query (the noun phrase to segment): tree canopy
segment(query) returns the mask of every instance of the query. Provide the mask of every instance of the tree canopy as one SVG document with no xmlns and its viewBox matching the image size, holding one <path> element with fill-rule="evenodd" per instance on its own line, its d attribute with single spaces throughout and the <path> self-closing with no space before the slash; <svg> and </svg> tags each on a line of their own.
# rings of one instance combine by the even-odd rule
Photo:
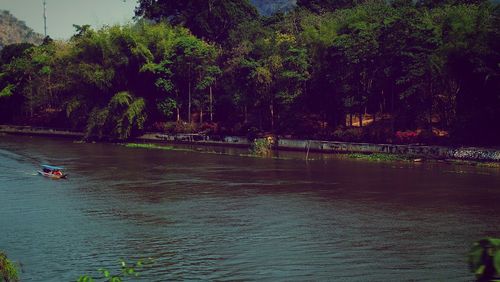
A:
<svg viewBox="0 0 500 282">
<path fill-rule="evenodd" d="M 234 28 L 241 22 L 256 19 L 258 15 L 257 10 L 246 0 L 194 0 L 181 1 L 171 0 L 140 0 L 136 12 L 136 16 L 152 20 L 158 22 L 164 20 L 169 22 L 174 25 L 181 25 L 187 27 L 194 35 L 212 42 L 224 43 L 228 36 L 230 31 Z"/>
<path fill-rule="evenodd" d="M 202 131 L 210 130 L 219 134 L 254 134 L 258 131 L 305 137 L 353 141 L 392 142 L 449 142 L 488 145 L 500 145 L 499 126 L 496 115 L 500 109 L 500 6 L 486 2 L 440 2 L 424 3 L 400 0 L 391 2 L 375 0 L 361 2 L 297 1 L 298 8 L 288 13 L 259 18 L 248 1 L 139 1 L 137 9 L 138 22 L 128 25 L 106 27 L 96 30 L 87 25 L 76 26 L 75 35 L 67 42 L 47 40 L 41 45 L 11 45 L 0 51 L 0 120 L 4 122 L 69 127 L 87 132 L 88 137 L 122 139 L 149 130 L 174 131 L 193 131 L 196 122 Z M 406 137 L 418 135 L 420 139 L 411 140 Z"/>
</svg>

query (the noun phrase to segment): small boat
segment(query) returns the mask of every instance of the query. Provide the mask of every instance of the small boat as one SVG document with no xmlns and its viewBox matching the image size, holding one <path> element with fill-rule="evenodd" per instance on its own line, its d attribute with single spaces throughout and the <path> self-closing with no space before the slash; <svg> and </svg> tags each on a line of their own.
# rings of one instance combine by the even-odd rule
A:
<svg viewBox="0 0 500 282">
<path fill-rule="evenodd" d="M 42 165 L 42 170 L 37 173 L 43 176 L 55 179 L 62 179 L 68 177 L 66 176 L 68 175 L 63 173 L 64 168 L 62 167 L 47 165 Z"/>
</svg>

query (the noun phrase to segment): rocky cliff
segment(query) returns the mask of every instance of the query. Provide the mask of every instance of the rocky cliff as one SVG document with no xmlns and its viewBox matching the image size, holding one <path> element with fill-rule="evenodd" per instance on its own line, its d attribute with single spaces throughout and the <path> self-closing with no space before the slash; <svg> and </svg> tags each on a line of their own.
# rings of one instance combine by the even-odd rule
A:
<svg viewBox="0 0 500 282">
<path fill-rule="evenodd" d="M 43 36 L 35 32 L 30 28 L 22 21 L 19 20 L 8 11 L 0 10 L 0 49 L 7 45 L 17 43 L 25 43 L 40 44 L 43 40 Z"/>
</svg>

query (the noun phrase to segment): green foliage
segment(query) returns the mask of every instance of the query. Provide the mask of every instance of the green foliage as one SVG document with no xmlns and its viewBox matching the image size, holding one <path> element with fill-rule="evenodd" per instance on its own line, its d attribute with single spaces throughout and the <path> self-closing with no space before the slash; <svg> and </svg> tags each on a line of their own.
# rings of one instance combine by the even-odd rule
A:
<svg viewBox="0 0 500 282">
<path fill-rule="evenodd" d="M 190 149 L 176 148 L 172 146 L 163 146 L 154 144 L 136 143 L 128 143 L 124 145 L 126 146 L 124 147 L 131 148 L 151 149 L 159 150 L 172 151 L 195 151 Z"/>
<path fill-rule="evenodd" d="M 215 48 L 190 34 L 185 28 L 175 28 L 163 23 L 153 25 L 140 20 L 136 25 L 105 27 L 97 31 L 88 26 L 77 26 L 77 32 L 68 43 L 50 41 L 43 45 L 5 54 L 5 60 L 9 61 L 1 68 L 0 87 L 3 96 L 12 96 L 8 103 L 18 103 L 17 107 L 24 111 L 4 111 L 1 116 L 10 114 L 12 119 L 38 116 L 45 112 L 57 113 L 65 111 L 67 119 L 65 125 L 77 129 L 85 130 L 88 137 L 97 138 L 124 139 L 141 131 L 145 126 L 148 115 L 157 118 L 170 118 L 175 110 L 179 110 L 188 98 L 185 82 L 192 83 L 193 96 L 188 100 L 203 101 L 204 97 L 202 91 L 213 85 L 220 71 L 215 62 L 218 54 Z M 184 76 L 189 75 L 189 81 Z"/>
<path fill-rule="evenodd" d="M 23 45 L 6 46 L 0 55 L 0 120 L 4 122 L 21 122 L 51 126 L 50 120 L 58 120 L 57 127 L 68 126 L 98 138 L 124 139 L 151 128 L 154 124 L 176 121 L 177 127 L 187 121 L 191 130 L 197 129 L 192 121 L 201 121 L 210 112 L 211 122 L 217 122 L 223 133 L 245 133 L 248 127 L 275 134 L 313 135 L 323 137 L 337 136 L 346 139 L 366 140 L 370 135 L 345 122 L 347 117 L 379 116 L 382 120 L 370 121 L 370 132 L 383 126 L 375 140 L 391 142 L 396 131 L 441 129 L 450 133 L 450 141 L 494 146 L 500 143 L 500 124 L 495 120 L 500 107 L 500 80 L 499 57 L 500 13 L 497 5 L 480 1 L 360 1 L 297 1 L 298 10 L 259 19 L 248 1 L 237 0 L 175 1 L 166 0 L 152 1 L 139 1 L 136 23 L 122 26 L 109 26 L 96 30 L 88 25 L 76 26 L 76 34 L 67 42 L 46 40 L 41 46 Z M 334 129 L 346 126 L 350 128 L 341 132 Z M 299 124 L 310 124 L 309 129 Z"/>
<path fill-rule="evenodd" d="M 276 140 L 272 137 L 267 137 L 265 138 L 261 138 L 255 139 L 251 150 L 252 150 L 252 154 L 258 156 L 270 156 L 272 153 Z"/>
<path fill-rule="evenodd" d="M 172 72 L 169 66 L 172 62 L 169 60 L 164 60 L 157 64 L 149 62 L 142 66 L 141 72 L 149 72 L 155 75 L 159 76 L 155 83 L 157 87 L 167 93 L 173 90 L 174 86 L 173 82 L 171 80 Z"/>
<path fill-rule="evenodd" d="M 7 257 L 4 253 L 0 252 L 0 280 L 6 282 L 14 282 L 19 281 L 18 272 L 15 266 Z"/>
<path fill-rule="evenodd" d="M 230 61 L 230 67 L 233 72 L 229 78 L 238 86 L 235 90 L 236 94 L 233 98 L 238 105 L 249 111 L 267 113 L 265 118 L 266 126 L 274 129 L 278 116 L 283 112 L 290 111 L 304 91 L 304 84 L 310 76 L 309 69 L 309 61 L 306 49 L 297 42 L 296 35 L 279 32 L 274 32 L 264 29 L 265 33 L 259 34 L 259 30 L 252 30 L 257 38 L 252 43 L 246 38 L 242 38 L 239 46 L 240 50 L 235 50 L 234 56 Z M 258 29 L 260 26 L 251 26 L 252 29 Z"/>
<path fill-rule="evenodd" d="M 92 282 L 96 281 L 113 282 L 120 282 L 128 280 L 128 278 L 132 279 L 140 276 L 139 271 L 150 265 L 154 263 L 153 259 L 149 258 L 144 260 L 139 260 L 134 264 L 130 264 L 124 261 L 125 260 L 120 260 L 121 270 L 119 273 L 115 273 L 110 270 L 102 268 L 98 269 L 99 277 L 93 277 L 89 275 L 83 275 L 78 278 L 76 282 Z"/>
<path fill-rule="evenodd" d="M 66 115 L 69 119 L 75 111 L 80 107 L 82 103 L 75 97 L 66 104 Z"/>
<path fill-rule="evenodd" d="M 205 38 L 212 42 L 224 43 L 226 40 L 231 29 L 235 27 L 239 22 L 257 18 L 257 11 L 248 1 L 242 0 L 235 0 L 215 1 L 211 0 L 199 1 L 195 1 L 189 0 L 183 1 L 161 0 L 152 2 L 148 0 L 140 0 L 138 8 L 136 10 L 136 16 L 156 21 L 167 20 L 173 24 L 179 24 L 188 27 L 192 33 L 201 38 Z"/>
<path fill-rule="evenodd" d="M 333 11 L 337 9 L 350 8 L 355 5 L 356 1 L 348 0 L 297 0 L 297 5 L 298 7 L 307 9 L 313 12 L 321 14 Z"/>
<path fill-rule="evenodd" d="M 154 144 L 133 143 L 128 143 L 124 145 L 126 146 L 124 147 L 131 148 L 136 148 L 155 149 L 168 150 L 172 150 L 175 148 L 171 146 L 162 146 Z"/>
<path fill-rule="evenodd" d="M 8 45 L 1 49 L 0 52 L 0 64 L 6 64 L 10 63 L 13 59 L 21 57 L 25 51 L 33 47 L 34 47 L 34 45 L 29 43 L 17 43 L 19 44 L 14 44 Z"/>
<path fill-rule="evenodd" d="M 492 281 L 495 279 L 500 279 L 500 239 L 496 238 L 485 238 L 474 243 L 468 255 L 468 260 L 470 269 L 475 275 L 478 280 L 483 281 Z"/>
<path fill-rule="evenodd" d="M 7 86 L 0 91 L 0 98 L 4 97 L 8 97 L 13 95 L 13 90 L 15 89 L 15 85 L 9 84 Z"/>
<path fill-rule="evenodd" d="M 192 106 L 195 101 L 202 110 L 206 99 L 206 95 L 202 90 L 214 84 L 216 76 L 221 72 L 215 62 L 218 56 L 216 48 L 212 45 L 200 40 L 190 34 L 180 35 L 176 42 L 174 52 L 175 58 L 173 66 L 175 74 L 173 77 L 176 87 L 174 92 L 184 94 L 178 98 L 178 104 L 187 104 L 187 121 L 191 123 Z M 195 89 L 199 91 L 194 92 Z"/>
<path fill-rule="evenodd" d="M 91 111 L 87 124 L 85 137 L 88 138 L 97 137 L 95 138 L 102 139 L 104 136 L 104 127 L 108 118 L 109 114 L 109 110 L 107 108 L 105 109 L 100 109 L 96 107 Z"/>
<path fill-rule="evenodd" d="M 349 158 L 353 159 L 357 159 L 369 161 L 383 162 L 400 161 L 408 161 L 408 158 L 404 157 L 400 155 L 388 154 L 376 153 L 372 153 L 374 154 L 349 154 Z"/>
<path fill-rule="evenodd" d="M 145 111 L 145 102 L 143 98 L 134 98 L 129 92 L 119 92 L 112 97 L 107 107 L 100 109 L 96 108 L 91 112 L 87 126 L 86 137 L 89 138 L 95 137 L 99 139 L 105 137 L 105 132 L 107 138 L 123 140 L 129 137 L 133 129 L 142 130 L 147 117 Z"/>
<path fill-rule="evenodd" d="M 178 106 L 176 101 L 174 99 L 167 97 L 165 100 L 161 101 L 157 104 L 159 111 L 167 117 L 170 117 L 172 114 L 173 116 L 174 111 Z"/>
</svg>

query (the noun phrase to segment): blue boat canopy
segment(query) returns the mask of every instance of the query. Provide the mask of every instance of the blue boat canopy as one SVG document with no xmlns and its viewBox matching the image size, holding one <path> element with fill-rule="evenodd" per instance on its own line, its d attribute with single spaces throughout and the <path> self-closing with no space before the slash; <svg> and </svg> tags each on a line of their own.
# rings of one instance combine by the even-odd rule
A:
<svg viewBox="0 0 500 282">
<path fill-rule="evenodd" d="M 61 167 L 48 165 L 42 165 L 42 167 L 50 170 L 62 170 L 65 168 Z"/>
</svg>

